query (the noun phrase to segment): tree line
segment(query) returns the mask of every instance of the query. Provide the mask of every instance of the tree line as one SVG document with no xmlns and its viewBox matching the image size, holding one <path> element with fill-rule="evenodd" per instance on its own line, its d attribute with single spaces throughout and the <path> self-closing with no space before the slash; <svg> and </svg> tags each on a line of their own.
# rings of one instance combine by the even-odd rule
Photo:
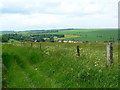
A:
<svg viewBox="0 0 120 90">
<path fill-rule="evenodd" d="M 64 35 L 56 34 L 47 34 L 35 35 L 31 35 L 27 36 L 20 34 L 14 33 L 16 34 L 3 34 L 2 37 L 2 42 L 7 42 L 11 39 L 12 39 L 22 42 L 30 41 L 31 42 L 54 42 L 54 38 L 60 38 L 64 37 Z M 43 38 L 48 38 L 46 39 Z"/>
</svg>

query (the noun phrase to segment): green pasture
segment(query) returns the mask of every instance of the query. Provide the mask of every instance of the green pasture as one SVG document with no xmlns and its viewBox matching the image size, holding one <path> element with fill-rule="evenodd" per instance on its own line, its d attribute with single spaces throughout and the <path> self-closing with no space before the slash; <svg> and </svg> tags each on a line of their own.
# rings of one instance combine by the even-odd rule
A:
<svg viewBox="0 0 120 90">
<path fill-rule="evenodd" d="M 5 44 L 3 42 L 2 53 L 3 63 L 5 66 L 3 74 L 3 87 L 6 88 L 118 88 L 118 45 L 117 43 L 113 43 L 113 63 L 110 67 L 106 67 L 106 44 L 108 43 L 52 43 L 44 42 L 46 43 L 41 43 L 41 49 L 40 47 L 40 43 L 33 43 L 31 47 L 31 43 L 15 43 L 9 44 L 11 43 Z M 77 56 L 76 50 L 76 46 L 79 45 L 80 47 L 80 56 L 81 57 Z"/>
<path fill-rule="evenodd" d="M 69 40 L 82 41 L 87 42 L 85 41 L 92 42 L 96 41 L 103 42 L 109 41 L 116 42 L 118 41 L 118 30 L 116 29 L 105 29 L 91 30 L 87 29 L 89 30 L 73 30 L 61 31 L 55 34 L 59 34 L 72 35 L 79 36 L 81 37 L 71 38 L 67 38 L 64 40 Z"/>
</svg>

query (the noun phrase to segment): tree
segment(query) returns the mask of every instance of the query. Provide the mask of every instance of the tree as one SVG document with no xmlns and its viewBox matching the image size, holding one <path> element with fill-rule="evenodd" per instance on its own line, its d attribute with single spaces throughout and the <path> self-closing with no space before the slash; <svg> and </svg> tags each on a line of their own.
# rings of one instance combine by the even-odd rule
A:
<svg viewBox="0 0 120 90">
<path fill-rule="evenodd" d="M 6 35 L 2 35 L 2 42 L 8 42 L 9 40 L 9 39 Z"/>
</svg>

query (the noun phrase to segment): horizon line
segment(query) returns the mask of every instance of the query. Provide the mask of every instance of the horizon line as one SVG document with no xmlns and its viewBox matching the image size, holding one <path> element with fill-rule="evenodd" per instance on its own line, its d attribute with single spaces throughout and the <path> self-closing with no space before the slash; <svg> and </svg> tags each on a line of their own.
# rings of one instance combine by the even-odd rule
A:
<svg viewBox="0 0 120 90">
<path fill-rule="evenodd" d="M 117 28 L 57 28 L 59 29 L 55 28 L 53 29 L 31 29 L 19 30 L 0 30 L 0 32 L 3 31 L 16 31 L 14 32 L 19 31 L 30 31 L 39 30 L 37 31 L 44 30 L 64 30 L 67 29 L 65 30 L 69 29 L 67 30 L 71 29 L 75 30 L 73 29 L 119 29 Z"/>
</svg>

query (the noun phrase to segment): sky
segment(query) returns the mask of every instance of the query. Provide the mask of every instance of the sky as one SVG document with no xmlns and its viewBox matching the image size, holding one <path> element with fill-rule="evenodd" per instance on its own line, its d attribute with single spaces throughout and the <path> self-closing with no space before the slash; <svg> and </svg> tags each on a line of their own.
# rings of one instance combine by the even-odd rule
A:
<svg viewBox="0 0 120 90">
<path fill-rule="evenodd" d="M 53 29 L 80 28 L 117 28 L 118 26 L 118 1 L 120 0 L 0 0 L 0 31 L 4 31 L 15 30 L 13 31 L 22 30 L 36 30 L 49 29 Z"/>
</svg>

